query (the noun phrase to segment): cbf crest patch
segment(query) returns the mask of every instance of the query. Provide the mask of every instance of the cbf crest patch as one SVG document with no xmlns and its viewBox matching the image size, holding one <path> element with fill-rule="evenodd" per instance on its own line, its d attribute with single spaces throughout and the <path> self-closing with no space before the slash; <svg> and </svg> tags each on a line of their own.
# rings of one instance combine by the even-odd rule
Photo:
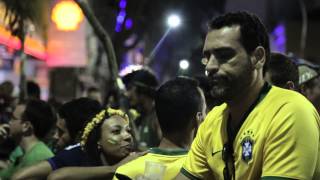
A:
<svg viewBox="0 0 320 180">
<path fill-rule="evenodd" d="M 241 142 L 242 150 L 242 160 L 246 162 L 248 162 L 252 159 L 253 155 L 253 152 L 254 142 L 252 138 L 254 135 L 252 131 L 250 130 L 248 131 L 247 131 L 242 135 L 244 135 Z"/>
</svg>

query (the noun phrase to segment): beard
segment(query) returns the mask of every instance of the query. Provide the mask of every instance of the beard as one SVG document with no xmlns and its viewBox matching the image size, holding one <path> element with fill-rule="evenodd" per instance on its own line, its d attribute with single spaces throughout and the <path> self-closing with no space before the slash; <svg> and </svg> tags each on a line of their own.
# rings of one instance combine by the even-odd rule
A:
<svg viewBox="0 0 320 180">
<path fill-rule="evenodd" d="M 215 99 L 219 101 L 224 102 L 231 98 L 228 96 L 232 95 L 229 93 L 231 92 L 230 89 L 232 84 L 230 78 L 226 76 L 222 75 L 214 75 L 210 77 L 210 83 L 211 91 L 210 89 L 211 96 Z"/>
<path fill-rule="evenodd" d="M 250 85 L 253 79 L 253 70 L 252 70 L 250 65 L 248 63 L 247 66 L 244 66 L 241 72 L 236 74 L 217 74 L 210 75 L 210 72 L 209 75 L 209 79 L 210 89 L 211 96 L 219 102 L 226 102 L 231 101 L 235 99 L 240 96 L 244 95 L 245 94 L 241 93 L 246 91 Z"/>
</svg>

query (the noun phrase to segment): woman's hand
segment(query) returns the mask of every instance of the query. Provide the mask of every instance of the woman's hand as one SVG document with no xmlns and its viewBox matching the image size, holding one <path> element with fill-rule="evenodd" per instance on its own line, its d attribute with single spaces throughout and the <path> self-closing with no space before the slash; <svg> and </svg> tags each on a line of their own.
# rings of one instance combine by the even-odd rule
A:
<svg viewBox="0 0 320 180">
<path fill-rule="evenodd" d="M 9 134 L 9 125 L 7 124 L 0 124 L 0 143 L 8 138 Z"/>
<path fill-rule="evenodd" d="M 142 152 L 132 152 L 125 158 L 115 165 L 118 167 L 122 165 L 126 164 L 126 163 L 131 161 L 148 153 L 150 151 L 146 151 Z"/>
<path fill-rule="evenodd" d="M 135 177 L 135 180 L 151 180 L 151 179 L 143 175 L 139 175 Z"/>
</svg>

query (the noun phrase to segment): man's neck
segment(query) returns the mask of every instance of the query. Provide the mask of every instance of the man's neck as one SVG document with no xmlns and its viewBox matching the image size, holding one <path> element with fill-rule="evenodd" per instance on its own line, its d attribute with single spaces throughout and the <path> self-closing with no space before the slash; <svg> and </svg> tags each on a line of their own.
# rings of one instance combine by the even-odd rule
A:
<svg viewBox="0 0 320 180">
<path fill-rule="evenodd" d="M 230 114 L 232 119 L 232 126 L 231 127 L 233 128 L 238 125 L 241 120 L 242 119 L 244 114 L 247 112 L 250 107 L 255 101 L 258 97 L 261 90 L 262 89 L 265 82 L 264 80 L 259 80 L 255 82 L 249 87 L 240 94 L 238 94 L 237 98 L 236 98 L 229 102 L 227 102 L 229 109 Z"/>
<path fill-rule="evenodd" d="M 150 99 L 146 99 L 142 104 L 143 108 L 143 112 L 141 112 L 145 115 L 150 114 L 154 109 L 154 104 L 153 100 Z"/>
<path fill-rule="evenodd" d="M 165 136 L 162 139 L 159 146 L 158 146 L 159 148 L 168 149 L 189 149 L 191 145 L 193 139 L 190 135 L 190 137 L 185 137 L 187 136 L 185 135 L 189 133 L 186 133 L 183 137 L 175 136 L 171 135 L 170 138 Z M 190 133 L 189 134 L 193 134 L 194 133 Z M 180 133 L 181 135 L 181 132 Z"/>
<path fill-rule="evenodd" d="M 31 150 L 34 146 L 35 145 L 39 142 L 38 138 L 33 135 L 30 136 L 22 137 L 20 144 L 19 142 L 20 147 L 25 151 L 23 152 L 27 152 Z"/>
</svg>

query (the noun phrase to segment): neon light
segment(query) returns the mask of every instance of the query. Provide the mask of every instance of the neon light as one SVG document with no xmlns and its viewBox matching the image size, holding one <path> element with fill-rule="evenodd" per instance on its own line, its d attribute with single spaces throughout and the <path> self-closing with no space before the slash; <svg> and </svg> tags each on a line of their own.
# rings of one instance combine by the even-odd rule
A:
<svg viewBox="0 0 320 180">
<path fill-rule="evenodd" d="M 125 9 L 127 5 L 127 0 L 120 0 L 118 5 L 120 10 L 120 11 L 117 16 L 115 30 L 117 32 L 121 32 L 123 23 L 125 22 L 126 16 L 126 11 Z M 128 29 L 127 27 L 126 25 L 126 29 Z M 130 23 L 129 26 L 130 28 Z"/>
<path fill-rule="evenodd" d="M 122 0 L 119 2 L 119 6 L 121 9 L 125 9 L 127 4 L 128 3 L 124 0 Z"/>
<path fill-rule="evenodd" d="M 28 36 L 27 35 L 25 42 L 25 47 L 24 52 L 29 55 L 31 55 L 37 58 L 38 59 L 45 60 L 47 59 L 47 55 L 45 47 L 41 42 Z M 8 46 L 8 47 L 13 49 L 18 50 L 21 48 L 21 44 L 20 40 L 16 37 L 11 35 L 11 33 L 5 29 L 6 28 L 0 26 L 0 44 L 2 44 Z"/>
<path fill-rule="evenodd" d="M 125 28 L 127 29 L 131 29 L 133 26 L 133 20 L 131 18 L 127 18 L 125 22 Z"/>
<path fill-rule="evenodd" d="M 280 23 L 274 29 L 272 33 L 271 44 L 273 48 L 272 50 L 284 53 L 286 52 L 286 32 L 285 28 L 286 28 L 284 24 Z"/>
<path fill-rule="evenodd" d="M 121 11 L 120 11 L 119 15 L 117 17 L 117 23 L 122 24 L 124 21 L 126 16 L 126 12 L 123 10 Z"/>
<path fill-rule="evenodd" d="M 117 24 L 115 30 L 116 32 L 120 32 L 121 30 L 121 25 L 119 24 Z"/>
</svg>

